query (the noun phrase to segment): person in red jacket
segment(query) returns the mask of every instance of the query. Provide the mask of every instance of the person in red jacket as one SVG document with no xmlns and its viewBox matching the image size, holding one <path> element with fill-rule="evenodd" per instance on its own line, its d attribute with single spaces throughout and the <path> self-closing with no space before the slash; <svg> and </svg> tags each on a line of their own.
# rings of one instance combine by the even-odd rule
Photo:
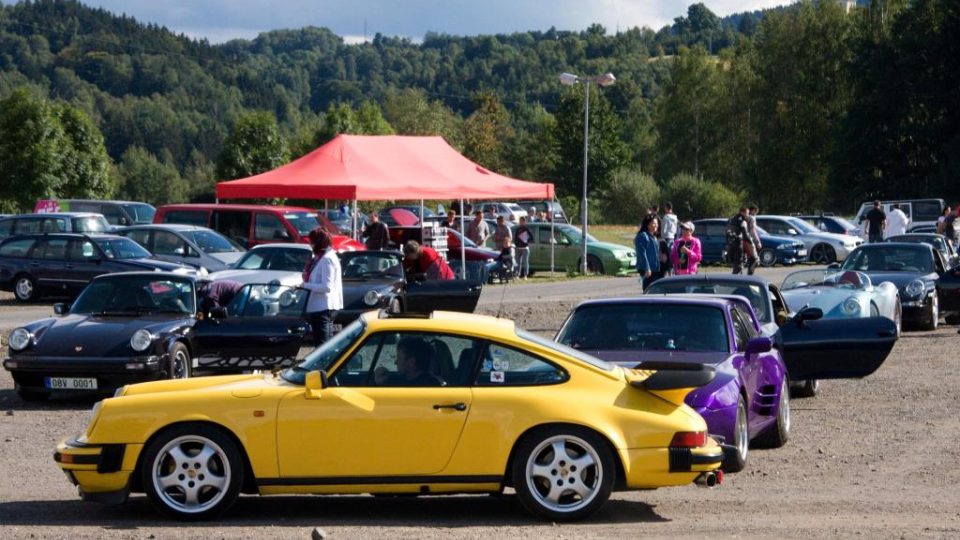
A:
<svg viewBox="0 0 960 540">
<path fill-rule="evenodd" d="M 410 240 L 403 246 L 404 260 L 404 269 L 408 279 L 449 280 L 455 279 L 454 273 L 445 260 L 432 248 L 420 245 L 416 240 Z"/>
</svg>

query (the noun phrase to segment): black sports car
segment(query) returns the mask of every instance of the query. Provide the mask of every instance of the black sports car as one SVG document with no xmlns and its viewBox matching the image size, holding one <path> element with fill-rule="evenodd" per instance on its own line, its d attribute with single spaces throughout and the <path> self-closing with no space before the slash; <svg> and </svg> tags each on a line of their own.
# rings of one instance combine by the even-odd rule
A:
<svg viewBox="0 0 960 540">
<path fill-rule="evenodd" d="M 947 268 L 942 257 L 929 244 L 922 243 L 885 242 L 863 245 L 855 249 L 843 263 L 841 269 L 861 271 L 868 275 L 874 283 L 889 281 L 898 287 L 903 310 L 902 315 L 904 323 L 917 323 L 924 329 L 933 330 L 938 326 L 940 316 L 945 312 L 952 312 L 947 322 L 956 321 L 956 312 L 960 311 L 960 267 Z"/>
</svg>

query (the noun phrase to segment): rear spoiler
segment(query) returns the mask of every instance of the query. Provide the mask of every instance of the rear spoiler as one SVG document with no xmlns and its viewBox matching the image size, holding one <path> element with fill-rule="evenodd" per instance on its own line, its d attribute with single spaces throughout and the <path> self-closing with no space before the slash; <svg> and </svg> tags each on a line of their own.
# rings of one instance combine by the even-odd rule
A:
<svg viewBox="0 0 960 540">
<path fill-rule="evenodd" d="M 700 387 L 712 381 L 715 376 L 716 371 L 714 367 L 703 364 L 662 361 L 647 361 L 635 365 L 634 369 L 656 371 L 652 375 L 643 380 L 629 382 L 632 386 L 643 389 L 652 391 L 675 390 L 679 389 Z"/>
</svg>

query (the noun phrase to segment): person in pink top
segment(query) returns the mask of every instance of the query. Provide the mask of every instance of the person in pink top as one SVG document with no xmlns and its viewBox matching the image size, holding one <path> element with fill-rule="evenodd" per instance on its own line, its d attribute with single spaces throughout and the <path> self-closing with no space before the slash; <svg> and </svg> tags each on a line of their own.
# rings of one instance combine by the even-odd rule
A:
<svg viewBox="0 0 960 540">
<path fill-rule="evenodd" d="M 702 258 L 700 241 L 692 235 L 695 228 L 692 222 L 686 221 L 679 225 L 681 236 L 674 241 L 671 252 L 675 276 L 676 275 L 696 274 L 698 270 L 698 265 Z"/>
</svg>

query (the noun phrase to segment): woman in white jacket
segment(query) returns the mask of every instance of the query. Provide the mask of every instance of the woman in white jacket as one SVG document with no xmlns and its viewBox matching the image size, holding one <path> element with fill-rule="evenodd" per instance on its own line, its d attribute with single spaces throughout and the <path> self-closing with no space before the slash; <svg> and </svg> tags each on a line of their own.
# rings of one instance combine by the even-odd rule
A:
<svg viewBox="0 0 960 540">
<path fill-rule="evenodd" d="M 331 247 L 332 239 L 324 229 L 318 227 L 308 234 L 315 255 L 309 260 L 303 275 L 303 288 L 311 291 L 307 304 L 307 318 L 312 328 L 314 344 L 318 346 L 330 339 L 334 333 L 333 327 L 337 312 L 343 308 L 343 300 L 341 268 L 337 252 Z"/>
</svg>

